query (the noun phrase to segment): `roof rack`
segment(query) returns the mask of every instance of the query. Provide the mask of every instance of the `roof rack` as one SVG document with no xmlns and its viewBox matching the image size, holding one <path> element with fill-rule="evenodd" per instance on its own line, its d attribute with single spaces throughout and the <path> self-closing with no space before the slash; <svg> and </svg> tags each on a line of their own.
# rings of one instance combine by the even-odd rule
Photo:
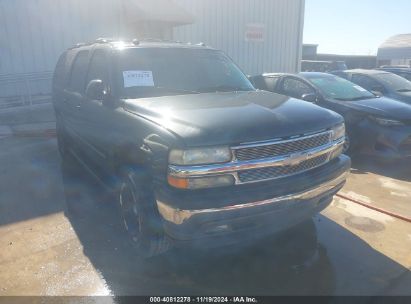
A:
<svg viewBox="0 0 411 304">
<path fill-rule="evenodd" d="M 184 44 L 191 45 L 202 46 L 202 47 L 206 46 L 206 44 L 202 42 L 195 44 L 190 43 L 192 42 L 185 42 L 177 41 L 169 39 L 153 38 L 142 38 L 140 39 L 136 38 L 131 40 L 131 41 L 134 45 L 138 45 L 142 42 L 159 42 Z M 78 43 L 68 49 L 73 49 L 85 46 L 87 46 L 95 44 L 100 44 L 113 43 L 119 40 L 116 39 L 100 37 L 95 40 L 90 42 L 86 42 Z M 127 41 L 130 42 L 130 40 Z"/>
<path fill-rule="evenodd" d="M 182 43 L 182 42 L 169 39 L 155 38 L 142 38 L 140 39 L 136 38 L 131 41 L 135 44 L 139 44 L 141 42 L 163 42 L 178 43 Z"/>
<path fill-rule="evenodd" d="M 98 43 L 108 43 L 116 41 L 115 39 L 111 38 L 105 38 L 99 37 L 101 38 L 98 38 L 93 42 Z"/>
<path fill-rule="evenodd" d="M 96 40 L 89 42 L 83 42 L 75 44 L 75 45 L 68 49 L 73 49 L 81 47 L 86 46 L 92 45 L 97 43 L 98 44 L 110 43 L 116 41 L 116 39 L 110 38 L 97 38 Z"/>
</svg>

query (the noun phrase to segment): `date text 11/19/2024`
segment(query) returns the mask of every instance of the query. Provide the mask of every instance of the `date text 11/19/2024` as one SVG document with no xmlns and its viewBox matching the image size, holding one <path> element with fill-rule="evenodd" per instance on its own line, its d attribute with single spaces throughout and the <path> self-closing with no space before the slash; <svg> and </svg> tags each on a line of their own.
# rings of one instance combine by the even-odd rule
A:
<svg viewBox="0 0 411 304">
<path fill-rule="evenodd" d="M 150 303 L 258 303 L 258 300 L 254 297 L 245 297 L 241 296 L 227 297 L 222 296 L 218 297 L 208 296 L 188 297 L 180 296 L 182 297 L 177 297 L 150 297 Z"/>
</svg>

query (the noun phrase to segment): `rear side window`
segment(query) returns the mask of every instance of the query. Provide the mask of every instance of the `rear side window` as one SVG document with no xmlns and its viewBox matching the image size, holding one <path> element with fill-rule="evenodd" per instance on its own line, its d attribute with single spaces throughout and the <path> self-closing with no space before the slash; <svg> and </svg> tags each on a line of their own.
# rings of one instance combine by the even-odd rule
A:
<svg viewBox="0 0 411 304">
<path fill-rule="evenodd" d="M 58 61 L 56 65 L 53 77 L 53 88 L 55 88 L 60 87 L 58 88 L 64 87 L 64 86 L 66 79 L 66 63 L 67 53 L 65 52 L 60 56 Z"/>
<path fill-rule="evenodd" d="M 87 72 L 88 64 L 88 56 L 89 52 L 87 51 L 80 51 L 77 55 L 73 62 L 69 85 L 70 90 L 73 91 L 82 93 L 84 91 Z"/>
<path fill-rule="evenodd" d="M 410 81 L 411 81 L 411 73 L 398 73 L 398 75 Z"/>
<path fill-rule="evenodd" d="M 376 81 L 367 76 L 358 74 L 353 74 L 352 77 L 351 81 L 370 91 L 377 87 L 382 87 Z"/>
</svg>

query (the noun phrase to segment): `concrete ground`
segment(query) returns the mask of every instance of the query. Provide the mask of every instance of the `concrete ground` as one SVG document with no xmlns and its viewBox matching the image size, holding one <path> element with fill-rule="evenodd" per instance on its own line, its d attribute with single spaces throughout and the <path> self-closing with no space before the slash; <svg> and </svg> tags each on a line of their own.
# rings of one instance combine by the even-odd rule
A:
<svg viewBox="0 0 411 304">
<path fill-rule="evenodd" d="M 248 249 L 224 248 L 207 251 L 196 249 L 175 249 L 164 255 L 145 261 L 138 258 L 128 245 L 112 215 L 113 211 L 103 190 L 86 175 L 74 177 L 61 171 L 55 139 L 17 138 L 0 139 L 0 295 L 192 295 L 196 294 L 229 295 L 239 294 L 244 295 L 411 295 L 411 223 L 369 209 L 344 199 L 336 198 L 331 205 L 309 223 L 292 231 L 281 237 L 261 240 Z M 411 166 L 405 164 L 384 168 L 362 161 L 356 163 L 343 194 L 399 212 L 409 213 L 411 206 Z"/>
</svg>

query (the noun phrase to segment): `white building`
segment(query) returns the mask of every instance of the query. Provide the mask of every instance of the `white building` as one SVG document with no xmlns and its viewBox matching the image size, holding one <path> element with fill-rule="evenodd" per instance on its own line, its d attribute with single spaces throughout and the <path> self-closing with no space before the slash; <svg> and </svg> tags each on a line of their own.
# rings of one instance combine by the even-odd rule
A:
<svg viewBox="0 0 411 304">
<path fill-rule="evenodd" d="M 266 72 L 298 72 L 301 56 L 304 7 L 304 0 L 0 0 L 0 38 L 0 108 L 12 105 L 34 103 L 47 99 L 49 95 L 51 74 L 58 57 L 67 48 L 79 42 L 92 41 L 99 37 L 106 37 L 122 39 L 148 37 L 165 38 L 196 43 L 201 41 L 210 46 L 223 50 L 236 61 L 246 73 L 251 74 Z"/>
<path fill-rule="evenodd" d="M 379 66 L 384 65 L 406 65 L 411 67 L 411 33 L 409 34 L 402 34 L 393 36 L 389 38 L 379 47 L 377 56 L 378 64 Z"/>
</svg>

